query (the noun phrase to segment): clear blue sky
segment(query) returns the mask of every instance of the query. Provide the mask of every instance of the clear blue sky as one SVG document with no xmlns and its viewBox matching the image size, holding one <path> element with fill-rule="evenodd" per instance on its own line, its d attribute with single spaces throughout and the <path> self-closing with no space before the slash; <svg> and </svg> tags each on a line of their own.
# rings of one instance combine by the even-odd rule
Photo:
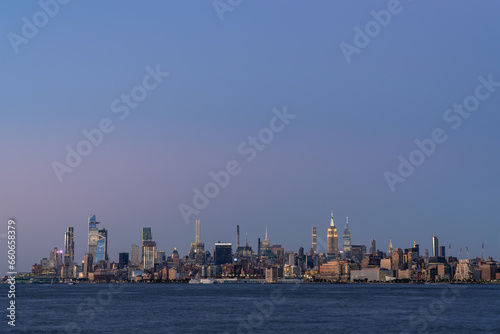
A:
<svg viewBox="0 0 500 334">
<path fill-rule="evenodd" d="M 500 82 L 500 38 L 499 3 L 495 1 L 401 1 L 402 10 L 348 64 L 339 46 L 342 41 L 354 45 L 355 28 L 374 20 L 369 11 L 386 9 L 388 1 L 245 1 L 225 14 L 222 22 L 211 1 L 73 1 L 59 7 L 59 12 L 15 53 L 7 36 L 11 32 L 22 35 L 23 17 L 31 21 L 40 8 L 36 1 L 5 1 L 0 4 L 1 68 L 0 122 L 1 126 L 0 210 L 3 227 L 11 216 L 18 221 L 18 270 L 25 271 L 56 247 L 63 248 L 65 227 L 75 227 L 76 260 L 81 262 L 87 246 L 87 217 L 94 213 L 109 232 L 109 254 L 114 261 L 134 243 L 140 243 L 142 226 L 150 226 L 159 249 L 169 254 L 176 246 L 184 256 L 194 238 L 194 219 L 202 219 L 202 239 L 210 251 L 216 241 L 235 242 L 236 223 L 240 226 L 243 241 L 246 231 L 253 248 L 267 227 L 272 244 L 281 244 L 287 251 L 311 248 L 311 226 L 317 226 L 319 237 L 325 239 L 332 207 L 340 232 L 348 215 L 354 244 L 367 244 L 375 237 L 379 249 L 386 251 L 390 236 L 395 247 L 408 248 L 415 240 L 423 248 L 431 248 L 431 236 L 438 236 L 442 245 L 452 244 L 452 253 L 456 256 L 460 247 L 468 246 L 472 256 L 480 255 L 483 241 L 486 254 L 500 260 L 499 204 L 500 196 L 499 159 L 500 87 L 455 131 L 442 118 L 447 109 L 474 93 L 480 75 Z M 177 206 L 192 202 L 194 187 L 202 188 L 210 179 L 207 173 L 224 169 L 229 160 L 241 162 L 242 172 L 186 226 Z M 407 158 L 416 147 L 413 140 L 428 138 L 435 127 L 444 129 L 448 139 L 392 193 L 383 172 L 397 170 L 399 154 Z M 96 128 L 103 117 L 111 119 L 116 128 L 60 183 L 51 165 L 55 160 L 64 163 L 67 145 L 74 147 L 83 139 L 82 130 Z M 171 74 L 122 121 L 109 109 L 112 102 L 142 82 L 147 66 L 156 67 Z M 236 151 L 239 144 L 269 125 L 273 108 L 297 115 L 251 163 Z M 0 244 L 6 253 L 5 237 Z M 6 259 L 0 260 L 6 272 Z"/>
</svg>

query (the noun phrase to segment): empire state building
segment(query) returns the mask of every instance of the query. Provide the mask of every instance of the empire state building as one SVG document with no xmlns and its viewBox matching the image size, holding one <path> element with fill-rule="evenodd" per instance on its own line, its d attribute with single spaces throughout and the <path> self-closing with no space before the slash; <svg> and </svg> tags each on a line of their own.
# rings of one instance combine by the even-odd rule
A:
<svg viewBox="0 0 500 334">
<path fill-rule="evenodd" d="M 331 216 L 331 222 L 327 232 L 327 255 L 329 259 L 333 259 L 338 257 L 338 234 L 337 229 L 335 226 L 333 218 L 333 211 L 332 209 Z"/>
</svg>

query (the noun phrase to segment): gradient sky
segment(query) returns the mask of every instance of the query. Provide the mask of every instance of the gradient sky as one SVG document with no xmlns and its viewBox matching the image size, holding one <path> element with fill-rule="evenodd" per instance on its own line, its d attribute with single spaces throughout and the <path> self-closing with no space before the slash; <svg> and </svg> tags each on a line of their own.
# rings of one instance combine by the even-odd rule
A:
<svg viewBox="0 0 500 334">
<path fill-rule="evenodd" d="M 65 227 L 75 227 L 76 260 L 80 263 L 87 248 L 87 218 L 93 213 L 109 232 L 109 256 L 117 262 L 120 250 L 130 252 L 131 244 L 140 242 L 142 226 L 150 226 L 158 247 L 169 255 L 176 246 L 184 256 L 194 240 L 194 219 L 202 219 L 202 240 L 211 252 L 214 242 L 235 242 L 236 224 L 256 250 L 258 236 L 263 238 L 267 226 L 272 244 L 281 244 L 287 251 L 311 248 L 311 227 L 318 227 L 318 236 L 325 239 L 332 207 L 340 232 L 348 215 L 354 244 L 367 244 L 375 237 L 379 249 L 386 251 L 390 236 L 395 247 L 408 248 L 415 240 L 422 249 L 431 248 L 431 237 L 435 234 L 446 247 L 452 242 L 452 255 L 468 246 L 472 256 L 480 256 L 483 241 L 486 254 L 500 260 L 500 196 L 499 159 L 500 87 L 455 132 L 443 120 L 444 111 L 474 92 L 479 74 L 500 81 L 500 4 L 496 1 L 402 1 L 402 10 L 348 65 L 338 45 L 342 42 L 353 44 L 354 28 L 373 20 L 369 11 L 387 9 L 387 1 L 261 1 L 244 1 L 220 20 L 211 1 L 73 1 L 63 7 L 16 55 L 6 35 L 11 31 L 20 35 L 24 17 L 31 19 L 40 8 L 36 1 L 5 1 L 0 4 L 1 63 L 0 98 L 1 149 L 0 211 L 5 233 L 7 218 L 18 220 L 18 271 L 27 271 L 54 247 L 63 248 Z M 202 188 L 209 180 L 208 172 L 222 170 L 230 159 L 240 161 L 243 171 L 186 226 L 177 206 L 192 202 L 194 187 Z M 393 193 L 382 175 L 397 168 L 399 155 L 406 157 L 416 148 L 413 140 L 428 138 L 433 128 L 443 128 L 449 138 Z M 96 128 L 102 118 L 111 118 L 117 128 L 70 174 L 60 183 L 51 166 L 53 161 L 64 162 L 67 144 L 74 148 L 83 137 L 81 130 Z M 147 66 L 157 66 L 171 74 L 123 122 L 110 109 L 111 102 L 142 82 Z M 236 150 L 240 143 L 269 124 L 274 107 L 298 115 L 250 164 Z M 6 255 L 5 234 L 0 246 Z M 5 255 L 0 269 L 7 271 Z"/>
</svg>

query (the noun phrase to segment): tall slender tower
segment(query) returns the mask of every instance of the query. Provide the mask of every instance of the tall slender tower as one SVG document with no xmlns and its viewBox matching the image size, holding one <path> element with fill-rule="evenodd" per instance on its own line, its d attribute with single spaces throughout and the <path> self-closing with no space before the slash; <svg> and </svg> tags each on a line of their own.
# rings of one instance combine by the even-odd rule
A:
<svg viewBox="0 0 500 334">
<path fill-rule="evenodd" d="M 439 255 L 439 244 L 438 237 L 434 236 L 432 238 L 432 256 L 434 257 L 438 257 Z"/>
<path fill-rule="evenodd" d="M 198 218 L 196 221 L 196 239 L 195 243 L 197 244 L 201 243 L 201 236 L 200 232 L 201 234 L 200 227 L 200 221 Z"/>
<path fill-rule="evenodd" d="M 72 227 L 68 227 L 66 232 L 65 233 L 64 255 L 64 263 L 67 267 L 67 265 L 71 265 L 74 261 L 74 228 Z"/>
<path fill-rule="evenodd" d="M 312 249 L 314 254 L 318 253 L 317 252 L 317 232 L 316 227 L 312 227 Z"/>
<path fill-rule="evenodd" d="M 329 227 L 327 231 L 327 254 L 329 258 L 337 258 L 338 250 L 338 236 L 337 229 L 335 226 L 333 218 L 333 209 L 331 212 L 331 222 Z"/>
<path fill-rule="evenodd" d="M 351 233 L 349 229 L 348 222 L 348 217 L 346 217 L 346 221 L 344 230 L 343 235 L 343 249 L 345 258 L 349 259 L 350 257 L 351 259 Z"/>
<path fill-rule="evenodd" d="M 237 231 L 236 246 L 236 252 L 240 246 L 240 238 L 239 225 L 237 225 Z"/>
<path fill-rule="evenodd" d="M 393 250 L 392 239 L 390 238 L 389 248 L 388 249 L 388 253 L 389 257 L 391 257 L 393 252 Z"/>
</svg>

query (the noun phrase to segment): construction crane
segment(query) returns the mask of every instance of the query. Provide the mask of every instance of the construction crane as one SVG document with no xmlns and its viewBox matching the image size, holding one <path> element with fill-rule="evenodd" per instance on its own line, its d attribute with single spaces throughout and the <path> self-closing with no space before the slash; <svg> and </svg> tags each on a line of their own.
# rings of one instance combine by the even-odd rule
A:
<svg viewBox="0 0 500 334">
<path fill-rule="evenodd" d="M 448 252 L 448 256 L 451 257 L 451 242 L 449 245 Z"/>
<path fill-rule="evenodd" d="M 468 256 L 469 261 L 470 259 L 470 254 L 467 246 L 466 247 L 467 254 Z"/>
</svg>

